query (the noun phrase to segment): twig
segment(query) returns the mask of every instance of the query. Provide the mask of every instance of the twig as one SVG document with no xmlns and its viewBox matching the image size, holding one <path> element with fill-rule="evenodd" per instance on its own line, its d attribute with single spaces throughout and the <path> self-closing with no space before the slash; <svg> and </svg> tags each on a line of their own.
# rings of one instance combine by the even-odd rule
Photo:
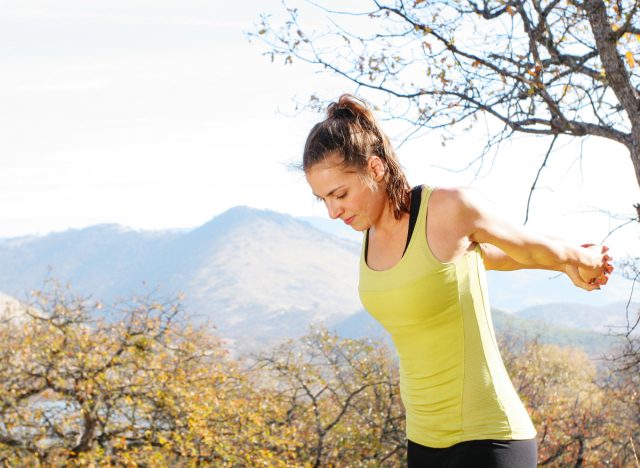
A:
<svg viewBox="0 0 640 468">
<path fill-rule="evenodd" d="M 532 196 L 541 173 L 546 164 L 554 145 L 558 137 L 558 134 L 555 134 L 550 144 L 542 164 L 539 168 L 534 181 L 531 187 L 527 203 L 525 219 L 524 224 L 526 224 L 528 220 L 531 200 Z"/>
</svg>

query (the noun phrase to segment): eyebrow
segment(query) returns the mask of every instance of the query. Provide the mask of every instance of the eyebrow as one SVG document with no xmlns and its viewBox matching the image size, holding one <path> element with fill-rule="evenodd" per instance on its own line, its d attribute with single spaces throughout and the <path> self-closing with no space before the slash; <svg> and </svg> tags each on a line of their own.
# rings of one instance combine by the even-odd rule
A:
<svg viewBox="0 0 640 468">
<path fill-rule="evenodd" d="M 335 188 L 325 195 L 325 197 L 321 197 L 320 195 L 315 194 L 315 192 L 312 192 L 314 196 L 315 196 L 322 199 L 330 196 L 335 192 L 340 189 L 344 187 L 345 186 L 344 184 Z"/>
</svg>

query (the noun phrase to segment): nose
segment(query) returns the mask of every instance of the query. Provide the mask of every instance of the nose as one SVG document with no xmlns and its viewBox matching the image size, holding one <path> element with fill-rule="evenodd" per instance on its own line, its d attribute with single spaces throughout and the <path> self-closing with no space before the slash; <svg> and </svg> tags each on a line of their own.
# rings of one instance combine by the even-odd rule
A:
<svg viewBox="0 0 640 468">
<path fill-rule="evenodd" d="M 327 201 L 326 204 L 326 208 L 327 206 L 328 213 L 331 219 L 336 219 L 340 217 L 343 213 L 344 211 L 336 201 Z"/>
</svg>

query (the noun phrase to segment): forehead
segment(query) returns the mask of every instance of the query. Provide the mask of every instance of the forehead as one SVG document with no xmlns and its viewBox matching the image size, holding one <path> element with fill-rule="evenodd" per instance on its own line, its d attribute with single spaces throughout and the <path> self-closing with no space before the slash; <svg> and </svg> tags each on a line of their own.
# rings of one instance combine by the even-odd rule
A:
<svg viewBox="0 0 640 468">
<path fill-rule="evenodd" d="M 341 185 L 353 183 L 353 181 L 359 179 L 357 169 L 350 167 L 346 167 L 340 162 L 323 160 L 305 171 L 305 176 L 308 183 L 316 195 L 322 196 L 330 192 Z"/>
</svg>

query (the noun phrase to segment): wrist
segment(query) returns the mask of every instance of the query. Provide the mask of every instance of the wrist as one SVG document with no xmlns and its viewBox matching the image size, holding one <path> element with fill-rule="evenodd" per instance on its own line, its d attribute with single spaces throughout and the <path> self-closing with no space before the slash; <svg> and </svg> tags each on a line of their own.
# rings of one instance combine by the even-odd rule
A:
<svg viewBox="0 0 640 468">
<path fill-rule="evenodd" d="M 566 274 L 569 275 L 569 271 L 572 270 L 577 271 L 578 267 L 576 267 L 578 266 L 568 262 L 566 263 L 559 264 L 555 270 Z"/>
</svg>

